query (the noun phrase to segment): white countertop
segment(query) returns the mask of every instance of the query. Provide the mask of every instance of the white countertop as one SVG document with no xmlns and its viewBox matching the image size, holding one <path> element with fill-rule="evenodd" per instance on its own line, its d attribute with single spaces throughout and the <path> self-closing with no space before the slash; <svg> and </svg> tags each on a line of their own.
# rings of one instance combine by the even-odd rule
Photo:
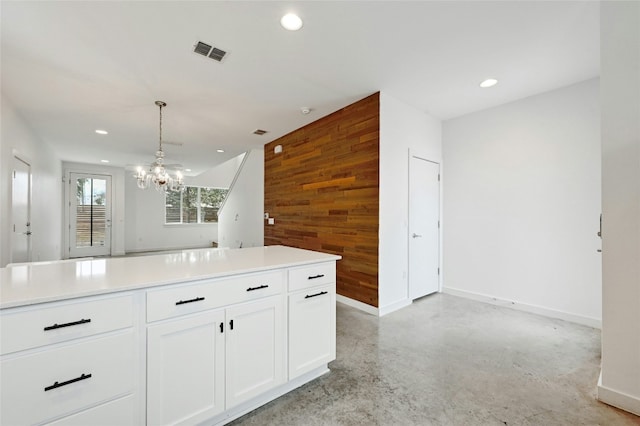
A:
<svg viewBox="0 0 640 426">
<path fill-rule="evenodd" d="M 213 278 L 328 261 L 340 260 L 341 256 L 282 246 L 266 246 L 240 249 L 204 249 L 186 250 L 178 253 L 133 257 L 94 259 L 71 262 L 53 262 L 41 264 L 14 266 L 0 269 L 0 309 L 129 290 L 167 284 Z"/>
</svg>

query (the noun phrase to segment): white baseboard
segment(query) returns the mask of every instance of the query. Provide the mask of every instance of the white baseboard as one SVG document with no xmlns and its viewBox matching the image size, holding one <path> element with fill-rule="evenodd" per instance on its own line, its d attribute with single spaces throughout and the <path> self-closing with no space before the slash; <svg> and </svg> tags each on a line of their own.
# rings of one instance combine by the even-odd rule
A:
<svg viewBox="0 0 640 426">
<path fill-rule="evenodd" d="M 410 299 L 406 299 L 399 301 L 383 307 L 379 307 L 378 310 L 379 316 L 381 317 L 388 314 L 401 309 L 412 304 L 412 300 Z"/>
<path fill-rule="evenodd" d="M 629 412 L 636 415 L 640 416 L 640 398 L 629 395 L 609 388 L 602 385 L 602 371 L 598 380 L 597 399 L 602 402 Z"/>
<path fill-rule="evenodd" d="M 599 329 L 603 328 L 601 319 L 587 317 L 534 305 L 503 299 L 488 295 L 447 287 L 445 287 L 441 292 L 453 295 L 483 302 L 499 306 L 507 307 L 518 310 L 537 314 L 548 317 L 560 319 L 571 322 Z"/>
<path fill-rule="evenodd" d="M 350 306 L 365 312 L 375 316 L 379 316 L 379 309 L 356 300 L 337 294 L 336 297 L 336 301 L 343 304 Z"/>
</svg>

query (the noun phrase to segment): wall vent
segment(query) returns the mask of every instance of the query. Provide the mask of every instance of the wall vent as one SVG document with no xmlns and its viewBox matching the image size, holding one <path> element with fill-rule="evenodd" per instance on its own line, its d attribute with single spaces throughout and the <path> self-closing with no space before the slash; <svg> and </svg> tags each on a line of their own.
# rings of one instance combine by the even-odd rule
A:
<svg viewBox="0 0 640 426">
<path fill-rule="evenodd" d="M 208 57 L 218 62 L 222 62 L 227 54 L 227 52 L 219 48 L 203 42 L 198 40 L 194 46 L 194 53 L 200 54 L 200 55 Z"/>
<path fill-rule="evenodd" d="M 253 131 L 253 134 L 258 135 L 263 135 L 267 133 L 267 131 L 261 129 L 257 129 Z"/>
</svg>

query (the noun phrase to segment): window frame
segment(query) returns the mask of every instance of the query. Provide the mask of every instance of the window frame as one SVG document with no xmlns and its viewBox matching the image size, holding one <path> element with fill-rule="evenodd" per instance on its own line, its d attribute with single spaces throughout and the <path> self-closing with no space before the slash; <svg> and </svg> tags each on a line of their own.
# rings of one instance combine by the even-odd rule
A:
<svg viewBox="0 0 640 426">
<path fill-rule="evenodd" d="M 225 199 L 229 192 L 229 188 L 195 186 L 185 186 L 183 191 L 179 191 L 179 222 L 167 222 L 167 196 L 170 194 L 168 190 L 165 194 L 164 203 L 164 226 L 172 227 L 175 226 L 210 226 L 218 224 L 218 220 L 206 222 L 204 220 L 205 213 L 201 201 L 201 191 L 214 189 L 221 190 L 226 190 Z M 184 222 L 184 193 L 190 189 L 197 189 L 195 202 L 196 212 L 196 222 Z M 224 203 L 224 199 L 218 208 Z"/>
</svg>

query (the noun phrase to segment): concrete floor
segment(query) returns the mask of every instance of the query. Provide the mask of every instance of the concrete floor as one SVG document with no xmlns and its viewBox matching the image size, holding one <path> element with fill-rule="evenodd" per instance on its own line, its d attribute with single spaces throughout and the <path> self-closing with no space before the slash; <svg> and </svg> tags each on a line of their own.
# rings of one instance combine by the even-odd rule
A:
<svg viewBox="0 0 640 426">
<path fill-rule="evenodd" d="M 380 319 L 339 303 L 337 311 L 337 359 L 330 364 L 330 373 L 236 420 L 232 425 L 453 425 L 457 426 L 486 425 L 640 425 L 640 418 L 598 402 L 595 397 L 600 361 L 600 330 L 443 294 L 437 294 L 420 299 L 412 305 Z"/>
</svg>

